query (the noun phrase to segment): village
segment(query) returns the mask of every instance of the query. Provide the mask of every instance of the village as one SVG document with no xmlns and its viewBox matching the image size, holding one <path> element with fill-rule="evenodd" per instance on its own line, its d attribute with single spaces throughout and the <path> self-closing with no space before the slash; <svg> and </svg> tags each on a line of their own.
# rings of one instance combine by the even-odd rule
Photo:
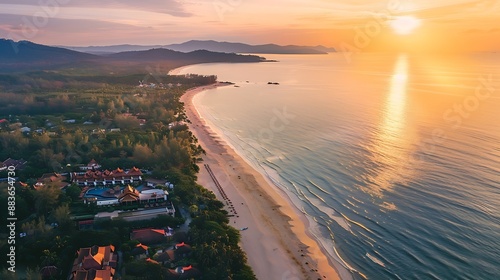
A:
<svg viewBox="0 0 500 280">
<path fill-rule="evenodd" d="M 46 81 L 40 90 L 48 94 L 26 90 L 25 83 L 11 88 L 17 93 L 0 93 L 5 101 L 0 106 L 0 200 L 7 204 L 8 190 L 14 189 L 16 226 L 15 230 L 1 229 L 0 237 L 15 237 L 15 275 L 4 264 L 0 279 L 155 279 L 220 279 L 222 274 L 235 279 L 254 279 L 251 268 L 246 264 L 246 257 L 239 244 L 240 232 L 229 225 L 230 214 L 212 192 L 197 184 L 196 177 L 204 151 L 187 125 L 189 121 L 184 112 L 184 105 L 179 99 L 186 89 L 213 83 L 215 76 L 156 76 L 153 85 L 141 73 L 117 78 L 95 76 L 93 82 L 79 82 L 72 78 L 62 83 L 64 90 L 52 87 L 60 82 L 51 80 L 58 75 L 42 72 L 40 81 Z M 9 243 L 0 241 L 0 250 L 10 252 Z"/>
<path fill-rule="evenodd" d="M 176 208 L 169 198 L 169 191 L 174 191 L 174 184 L 164 179 L 145 178 L 144 173 L 151 172 L 134 167 L 128 170 L 117 168 L 111 171 L 101 169 L 101 165 L 92 159 L 88 164 L 79 166 L 80 172 L 60 173 L 47 173 L 37 179 L 35 184 L 31 186 L 23 182 L 18 182 L 19 186 L 26 188 L 41 189 L 48 185 L 56 186 L 64 192 L 68 187 L 79 188 L 80 192 L 78 196 L 80 202 L 93 209 L 78 216 L 71 216 L 72 223 L 80 229 L 93 229 L 95 221 L 111 220 L 120 218 L 125 221 L 131 221 L 153 219 L 161 215 L 176 216 Z M 179 224 L 175 229 L 169 226 L 155 228 L 150 227 L 131 230 L 130 237 L 125 250 L 118 251 L 114 245 L 101 246 L 95 245 L 84 248 L 79 248 L 68 279 L 82 280 L 95 279 L 114 279 L 119 263 L 124 261 L 117 256 L 124 256 L 130 260 L 143 260 L 149 263 L 167 267 L 172 279 L 190 279 L 198 277 L 201 273 L 197 268 L 182 261 L 191 255 L 191 247 L 187 242 L 187 223 L 182 228 Z M 0 163 L 0 171 L 12 166 L 21 171 L 27 162 L 23 160 L 9 159 Z M 55 265 L 41 267 L 40 271 L 43 277 L 48 279 L 60 273 Z M 19 238 L 26 238 L 37 233 L 33 231 L 19 233 Z M 59 227 L 58 223 L 54 222 L 46 226 Z M 88 213 L 98 212 L 94 215 Z"/>
</svg>

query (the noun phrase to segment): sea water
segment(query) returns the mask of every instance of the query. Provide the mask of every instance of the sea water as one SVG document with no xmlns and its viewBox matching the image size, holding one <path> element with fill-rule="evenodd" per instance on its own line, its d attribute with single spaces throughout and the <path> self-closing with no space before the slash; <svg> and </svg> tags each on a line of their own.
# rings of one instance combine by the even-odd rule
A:
<svg viewBox="0 0 500 280">
<path fill-rule="evenodd" d="M 235 82 L 235 86 L 221 87 L 198 94 L 193 101 L 204 119 L 216 127 L 235 150 L 286 194 L 293 203 L 311 222 L 310 230 L 346 279 L 500 279 L 500 54 L 483 53 L 451 57 L 405 54 L 351 54 L 334 53 L 326 55 L 266 55 L 279 62 L 235 64 L 202 64 L 182 68 L 179 73 L 216 74 L 219 80 Z"/>
</svg>

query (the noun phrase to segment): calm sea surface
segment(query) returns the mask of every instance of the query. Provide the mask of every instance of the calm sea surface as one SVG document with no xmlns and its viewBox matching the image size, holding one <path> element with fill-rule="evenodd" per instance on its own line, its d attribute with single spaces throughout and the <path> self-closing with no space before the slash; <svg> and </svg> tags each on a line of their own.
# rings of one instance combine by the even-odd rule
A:
<svg viewBox="0 0 500 280">
<path fill-rule="evenodd" d="M 208 64 L 185 67 L 180 73 L 217 74 L 220 81 L 234 81 L 238 87 L 229 86 L 205 92 L 195 97 L 195 104 L 204 118 L 222 131 L 227 141 L 243 156 L 287 194 L 296 207 L 306 214 L 311 223 L 311 230 L 347 279 L 500 279 L 500 54 L 479 54 L 455 57 L 367 54 L 354 54 L 348 62 L 342 53 L 326 55 L 266 55 L 280 62 L 252 64 Z M 280 85 L 267 85 L 275 81 Z"/>
</svg>

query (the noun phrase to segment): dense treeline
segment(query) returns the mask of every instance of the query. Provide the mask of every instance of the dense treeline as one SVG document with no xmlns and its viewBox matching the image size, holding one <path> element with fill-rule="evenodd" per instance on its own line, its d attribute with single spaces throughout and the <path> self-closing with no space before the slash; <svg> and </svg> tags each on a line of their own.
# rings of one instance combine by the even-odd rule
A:
<svg viewBox="0 0 500 280">
<path fill-rule="evenodd" d="M 153 220 L 130 222 L 119 220 L 95 222 L 93 231 L 77 229 L 72 216 L 94 214 L 100 210 L 93 206 L 84 205 L 79 198 L 81 187 L 71 185 L 64 190 L 49 184 L 35 190 L 32 186 L 40 175 L 49 172 L 61 173 L 78 170 L 77 166 L 95 159 L 106 169 L 138 167 L 152 170 L 155 178 L 166 178 L 176 186 L 169 196 L 174 205 L 189 210 L 192 220 L 186 241 L 192 245 L 193 254 L 177 265 L 191 264 L 200 269 L 203 279 L 256 279 L 246 261 L 246 256 L 238 245 L 240 232 L 228 225 L 227 213 L 223 208 L 223 203 L 217 200 L 214 194 L 196 184 L 197 162 L 203 150 L 185 124 L 187 120 L 179 98 L 187 88 L 215 82 L 216 76 L 196 76 L 154 77 L 155 85 L 150 85 L 151 81 L 140 80 L 147 85 L 140 87 L 127 85 L 129 78 L 138 80 L 139 76 L 115 77 L 70 77 L 52 73 L 39 72 L 26 74 L 0 76 L 0 84 L 12 90 L 7 93 L 0 91 L 0 119 L 0 159 L 13 158 L 23 158 L 29 162 L 23 170 L 15 170 L 19 179 L 30 186 L 16 186 L 16 214 L 19 232 L 28 233 L 27 237 L 17 239 L 17 264 L 27 267 L 25 279 L 37 279 L 41 267 L 53 265 L 59 268 L 59 276 L 53 279 L 66 279 L 77 248 L 112 244 L 124 252 L 124 269 L 130 273 L 124 279 L 172 279 L 166 267 L 152 263 L 132 261 L 127 254 L 133 241 L 129 240 L 130 231 L 136 228 L 151 227 L 175 227 L 183 222 L 182 218 L 162 216 Z M 0 184 L 0 204 L 7 205 L 6 182 Z M 2 237 L 0 253 L 7 254 L 8 243 Z M 0 275 L 0 279 L 18 279 L 4 270 Z M 6 220 L 8 214 L 3 210 L 0 219 Z M 27 81 L 28 88 L 17 91 L 16 87 L 24 87 Z M 6 236 L 6 229 L 2 228 L 0 235 Z M 31 129 L 23 132 L 20 127 Z M 35 86 L 39 92 L 32 91 Z"/>
<path fill-rule="evenodd" d="M 28 161 L 28 167 L 21 174 L 23 178 L 36 177 L 47 172 L 70 171 L 64 168 L 69 165 L 84 164 L 95 158 L 107 168 L 140 166 L 139 167 L 164 170 L 176 167 L 190 174 L 197 169 L 194 160 L 202 151 L 191 132 L 183 125 L 169 126 L 169 124 L 181 122 L 186 120 L 179 97 L 186 88 L 213 82 L 215 77 L 198 76 L 192 75 L 178 80 L 183 82 L 182 86 L 166 89 L 128 88 L 132 93 L 67 94 L 39 95 L 2 94 L 5 102 L 0 105 L 0 111 L 8 121 L 0 125 L 0 159 L 10 158 L 23 158 Z M 31 133 L 23 133 L 19 130 L 21 126 L 30 127 Z M 6 115 L 14 111 L 25 113 L 21 115 Z M 121 132 L 109 132 L 114 128 L 119 128 Z M 75 123 L 67 123 L 68 118 Z M 112 88 L 107 91 L 116 92 Z"/>
</svg>

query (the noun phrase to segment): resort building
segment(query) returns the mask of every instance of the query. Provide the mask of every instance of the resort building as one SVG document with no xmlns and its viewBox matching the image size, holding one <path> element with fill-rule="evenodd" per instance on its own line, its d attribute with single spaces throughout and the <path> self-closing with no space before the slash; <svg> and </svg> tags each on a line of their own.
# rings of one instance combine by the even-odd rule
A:
<svg viewBox="0 0 500 280">
<path fill-rule="evenodd" d="M 55 186 L 61 189 L 63 189 L 70 184 L 66 182 L 67 177 L 62 175 L 58 173 L 52 172 L 54 173 L 46 173 L 42 175 L 43 176 L 36 180 L 38 181 L 34 184 L 34 188 L 37 189 L 48 185 Z"/>
<path fill-rule="evenodd" d="M 141 182 L 143 173 L 137 168 L 135 167 L 127 171 L 119 168 L 112 171 L 107 170 L 103 171 L 95 170 L 88 170 L 85 172 L 75 172 L 71 173 L 71 181 L 76 184 L 80 186 L 105 186 L 122 185 L 136 183 Z"/>
<path fill-rule="evenodd" d="M 145 244 L 149 245 L 162 243 L 166 241 L 171 236 L 170 232 L 163 229 L 157 229 L 149 228 L 147 229 L 141 229 L 132 231 L 130 235 L 130 239 L 139 241 L 141 244 Z"/>
<path fill-rule="evenodd" d="M 87 165 L 81 166 L 78 168 L 83 171 L 93 170 L 97 170 L 101 168 L 101 164 L 100 166 L 93 158 Z"/>
<path fill-rule="evenodd" d="M 72 280 L 92 280 L 97 279 L 108 280 L 112 280 L 114 275 L 117 264 L 117 254 L 115 254 L 115 249 L 113 245 L 100 247 L 98 246 L 94 246 L 87 248 L 80 248 L 77 253 L 78 254 L 74 262 L 69 279 Z"/>
<path fill-rule="evenodd" d="M 154 204 L 167 202 L 168 198 L 168 191 L 161 189 L 157 189 L 142 185 L 135 188 L 129 185 L 125 187 L 103 188 L 104 187 L 87 189 L 82 197 L 85 204 L 95 203 L 99 206 L 122 204 Z"/>
<path fill-rule="evenodd" d="M 160 186 L 165 187 L 167 187 L 172 190 L 174 187 L 174 185 L 168 181 L 167 180 L 155 179 L 154 179 L 149 178 L 145 180 L 146 185 L 150 187 Z"/>
</svg>

